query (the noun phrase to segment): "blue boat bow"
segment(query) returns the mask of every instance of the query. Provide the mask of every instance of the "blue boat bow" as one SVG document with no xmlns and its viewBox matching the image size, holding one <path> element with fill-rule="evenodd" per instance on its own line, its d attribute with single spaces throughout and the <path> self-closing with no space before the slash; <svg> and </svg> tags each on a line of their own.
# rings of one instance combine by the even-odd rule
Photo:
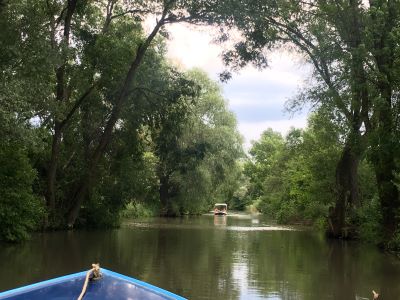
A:
<svg viewBox="0 0 400 300">
<path fill-rule="evenodd" d="M 91 281 L 88 287 L 85 295 L 83 299 L 88 300 L 129 299 L 152 300 L 169 300 L 174 299 L 181 300 L 185 300 L 185 298 L 160 288 L 147 283 L 115 272 L 102 268 L 101 271 L 103 275 L 100 280 Z M 56 278 L 29 285 L 0 293 L 0 299 L 27 300 L 41 300 L 45 299 L 66 300 L 77 299 L 82 290 L 82 286 L 85 280 L 86 272 L 81 272 Z"/>
</svg>

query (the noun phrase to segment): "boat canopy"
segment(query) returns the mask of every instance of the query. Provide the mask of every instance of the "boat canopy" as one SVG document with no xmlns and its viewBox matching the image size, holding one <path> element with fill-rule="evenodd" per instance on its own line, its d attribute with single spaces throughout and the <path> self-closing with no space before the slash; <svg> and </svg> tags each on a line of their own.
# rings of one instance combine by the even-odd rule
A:
<svg viewBox="0 0 400 300">
<path fill-rule="evenodd" d="M 227 205 L 226 203 L 225 203 L 216 203 L 214 207 L 225 207 L 226 209 Z"/>
</svg>

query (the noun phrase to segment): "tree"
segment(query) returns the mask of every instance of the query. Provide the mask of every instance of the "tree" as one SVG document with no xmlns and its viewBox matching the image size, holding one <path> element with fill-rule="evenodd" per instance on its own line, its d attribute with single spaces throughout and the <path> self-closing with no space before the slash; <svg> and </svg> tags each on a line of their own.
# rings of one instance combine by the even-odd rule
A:
<svg viewBox="0 0 400 300">
<path fill-rule="evenodd" d="M 32 191 L 32 184 L 36 177 L 35 170 L 33 170 L 26 153 L 21 144 L 3 144 L 0 149 L 0 162 L 2 167 L 0 174 L 0 190 L 1 194 L 0 203 L 0 240 L 13 241 L 13 242 L 26 239 L 30 231 L 38 228 L 44 211 L 43 206 L 40 200 Z"/>
<path fill-rule="evenodd" d="M 241 155 L 241 140 L 236 128 L 236 122 L 234 116 L 227 109 L 219 87 L 207 78 L 205 74 L 197 70 L 189 72 L 188 76 L 198 87 L 197 93 L 192 95 L 192 99 L 182 98 L 174 105 L 166 108 L 162 113 L 158 129 L 153 131 L 153 140 L 155 144 L 155 152 L 159 160 L 158 173 L 160 184 L 160 199 L 162 207 L 162 215 L 175 215 L 185 213 L 199 213 L 209 208 L 210 204 L 217 199 L 228 199 L 232 197 L 236 180 L 239 175 L 237 170 L 236 161 Z"/>
<path fill-rule="evenodd" d="M 31 177 L 31 181 L 20 179 L 24 187 L 19 186 L 24 195 L 22 203 L 46 199 L 44 226 L 48 228 L 64 228 L 76 224 L 81 226 L 114 225 L 118 223 L 119 211 L 128 203 L 135 201 L 157 202 L 159 197 L 153 193 L 158 186 L 155 165 L 175 169 L 173 183 L 180 187 L 181 194 L 172 200 L 180 212 L 198 212 L 208 208 L 209 200 L 204 196 L 197 202 L 189 203 L 183 195 L 189 192 L 190 185 L 199 175 L 207 193 L 215 192 L 216 197 L 231 197 L 239 174 L 235 159 L 240 151 L 240 139 L 236 131 L 234 116 L 227 111 L 218 88 L 203 75 L 184 74 L 169 65 L 165 58 L 164 25 L 179 22 L 205 23 L 210 20 L 208 3 L 195 1 L 131 1 L 103 0 L 94 2 L 73 0 L 63 1 L 42 1 L 32 2 L 1 2 L 0 23 L 5 28 L 0 33 L 1 89 L 0 93 L 1 113 L 0 131 L 8 144 L 1 149 L 6 153 L 15 146 L 21 149 L 15 153 L 16 169 Z M 146 36 L 141 23 L 152 17 L 155 22 L 154 28 Z M 33 215 L 27 213 L 27 224 L 37 223 Z M 31 210 L 41 216 L 39 205 Z M 34 226 L 23 225 L 25 232 Z M 179 162 L 178 169 L 173 165 L 174 159 Z M 200 88 L 205 95 L 196 95 Z M 10 200 L 5 205 L 13 209 Z M 13 176 L 19 179 L 17 171 Z"/>
<path fill-rule="evenodd" d="M 394 83 L 395 71 L 396 36 L 398 20 L 398 1 L 370 1 L 369 6 L 360 1 L 247 1 L 220 5 L 218 9 L 226 9 L 231 17 L 219 21 L 229 28 L 237 27 L 244 37 L 225 55 L 225 62 L 234 69 L 238 69 L 250 62 L 260 67 L 267 67 L 266 51 L 281 46 L 285 46 L 302 54 L 313 66 L 317 85 L 310 89 L 306 99 L 324 107 L 328 107 L 339 116 L 345 129 L 342 154 L 336 169 L 337 200 L 332 212 L 332 220 L 335 225 L 330 233 L 337 237 L 342 236 L 346 217 L 346 207 L 350 206 L 356 209 L 359 203 L 357 172 L 360 159 L 370 141 L 379 146 L 372 147 L 376 160 L 375 166 L 380 192 L 380 203 L 386 217 L 384 224 L 386 240 L 390 239 L 398 226 L 395 216 L 399 202 L 398 191 L 393 184 L 393 172 L 397 169 L 391 151 L 396 151 L 393 118 L 396 88 Z M 224 40 L 230 37 L 227 29 L 220 38 Z M 378 143 L 372 136 L 381 131 Z M 384 139 L 385 147 L 381 147 Z"/>
<path fill-rule="evenodd" d="M 309 117 L 307 129 L 291 129 L 284 139 L 277 133 L 271 130 L 265 131 L 259 141 L 255 142 L 250 152 L 251 157 L 247 167 L 250 183 L 249 193 L 256 182 L 258 188 L 257 198 L 250 195 L 255 201 L 260 211 L 283 223 L 301 223 L 330 226 L 334 226 L 325 220 L 328 215 L 329 208 L 336 203 L 335 190 L 336 185 L 335 180 L 336 165 L 340 157 L 342 146 L 341 142 L 342 130 L 339 123 L 333 122 L 332 112 L 320 109 Z M 379 211 L 373 213 L 372 209 L 375 207 L 376 185 L 371 167 L 364 157 L 360 164 L 361 170 L 357 176 L 360 183 L 360 208 L 356 211 L 346 211 L 346 230 L 349 235 L 371 241 L 375 235 L 379 217 Z"/>
<path fill-rule="evenodd" d="M 244 169 L 245 174 L 250 178 L 249 196 L 255 200 L 259 199 L 262 195 L 271 194 L 275 190 L 272 175 L 274 171 L 278 172 L 280 171 L 276 169 L 278 161 L 284 146 L 284 141 L 281 134 L 274 132 L 271 128 L 262 133 L 260 140 L 254 142 L 249 153 L 251 156 L 251 160 L 246 163 Z M 266 186 L 266 179 L 267 177 L 271 178 L 271 185 Z M 280 189 L 277 185 L 276 189 Z M 260 208 L 262 212 L 264 209 Z"/>
<path fill-rule="evenodd" d="M 398 35 L 399 30 L 400 10 L 398 1 L 370 1 L 370 7 L 368 11 L 368 34 L 369 38 L 367 46 L 370 54 L 371 70 L 369 75 L 374 87 L 372 115 L 369 120 L 367 128 L 371 133 L 371 160 L 374 165 L 378 188 L 383 220 L 383 231 L 384 241 L 389 241 L 398 238 L 400 222 L 399 214 L 400 208 L 400 197 L 399 190 L 395 183 L 395 174 L 399 169 L 398 163 L 400 144 L 398 137 L 399 128 L 398 124 L 399 108 L 398 94 L 399 90 L 398 75 L 399 64 L 396 58 L 399 52 Z M 397 249 L 400 245 L 395 245 Z"/>
<path fill-rule="evenodd" d="M 37 30 L 40 25 L 36 20 L 42 15 L 38 5 L 31 3 L 26 7 L 19 3 L 7 3 L 1 3 L 0 14 L 0 25 L 3 29 L 0 33 L 0 127 L 1 142 L 0 149 L 0 240 L 13 241 L 23 240 L 28 237 L 29 232 L 40 227 L 42 219 L 45 215 L 42 201 L 33 190 L 34 183 L 37 179 L 37 173 L 33 166 L 33 156 L 37 153 L 43 153 L 43 143 L 41 139 L 41 131 L 35 127 L 32 119 L 37 111 L 43 107 L 36 97 L 43 96 L 42 87 L 47 85 L 42 83 L 48 79 L 47 65 L 45 61 L 35 60 L 30 53 L 30 44 L 34 43 L 36 51 L 48 52 L 46 48 L 35 39 L 41 36 Z M 36 77 L 30 76 L 35 71 L 39 72 Z M 32 35 L 33 40 L 27 39 L 28 34 Z M 25 17 L 20 17 L 23 12 L 27 12 Z"/>
<path fill-rule="evenodd" d="M 98 164 L 111 140 L 113 135 L 113 131 L 125 106 L 126 100 L 129 97 L 131 90 L 138 75 L 138 71 L 153 40 L 164 25 L 179 22 L 195 22 L 200 23 L 206 21 L 205 11 L 203 6 L 191 1 L 146 1 L 140 4 L 138 9 L 133 9 L 128 3 L 127 7 L 122 5 L 122 12 L 113 16 L 112 9 L 115 2 L 111 0 L 107 6 L 106 25 L 108 19 L 113 19 L 114 16 L 121 16 L 132 13 L 147 14 L 151 13 L 158 16 L 156 24 L 150 34 L 140 42 L 135 52 L 131 63 L 122 83 L 118 88 L 116 93 L 113 95 L 111 112 L 103 127 L 104 129 L 96 146 L 91 154 L 91 158 L 88 163 L 85 173 L 72 196 L 72 204 L 67 217 L 68 226 L 72 227 L 78 215 L 82 203 L 86 195 L 90 190 L 94 180 Z M 64 33 L 68 30 L 68 25 L 75 9 L 74 5 L 74 1 L 68 3 L 64 26 Z M 64 34 L 64 38 L 69 37 Z"/>
</svg>

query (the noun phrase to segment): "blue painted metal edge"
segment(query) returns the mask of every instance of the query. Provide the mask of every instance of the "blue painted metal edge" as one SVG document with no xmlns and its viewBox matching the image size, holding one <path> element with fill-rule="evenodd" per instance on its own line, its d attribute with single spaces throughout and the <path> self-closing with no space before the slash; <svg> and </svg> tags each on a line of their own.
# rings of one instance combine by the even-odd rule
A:
<svg viewBox="0 0 400 300">
<path fill-rule="evenodd" d="M 38 289 L 47 286 L 56 284 L 67 280 L 74 279 L 79 277 L 86 276 L 87 271 L 82 271 L 84 272 L 75 273 L 55 278 L 28 285 L 13 289 L 3 292 L 0 293 L 0 299 L 5 298 L 3 297 L 15 296 L 24 292 L 30 291 L 34 289 Z"/>
<path fill-rule="evenodd" d="M 24 292 L 30 291 L 34 289 L 38 289 L 47 286 L 56 284 L 64 281 L 86 276 L 87 271 L 84 271 L 76 273 L 55 278 L 24 286 L 3 292 L 0 292 L 0 300 L 6 297 L 15 296 Z M 187 299 L 168 291 L 150 284 L 131 277 L 126 276 L 122 274 L 111 271 L 104 268 L 101 268 L 102 273 L 108 275 L 122 279 L 135 284 L 142 287 L 155 292 L 164 296 L 170 297 L 177 300 L 187 300 Z"/>
</svg>

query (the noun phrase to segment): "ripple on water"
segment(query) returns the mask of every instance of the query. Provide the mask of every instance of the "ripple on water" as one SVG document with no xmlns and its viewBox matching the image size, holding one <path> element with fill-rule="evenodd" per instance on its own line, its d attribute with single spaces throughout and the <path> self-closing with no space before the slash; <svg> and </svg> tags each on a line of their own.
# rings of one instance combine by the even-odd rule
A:
<svg viewBox="0 0 400 300">
<path fill-rule="evenodd" d="M 226 230 L 231 231 L 243 231 L 247 232 L 256 231 L 299 231 L 302 229 L 288 226 L 239 226 L 217 225 L 213 226 L 207 225 L 191 225 L 185 224 L 187 225 L 177 224 L 161 224 L 153 223 L 131 222 L 125 222 L 124 226 L 130 227 L 150 229 L 183 229 L 181 230 L 188 229 L 192 229 L 190 230 L 197 229 L 201 230 L 208 229 Z"/>
</svg>

